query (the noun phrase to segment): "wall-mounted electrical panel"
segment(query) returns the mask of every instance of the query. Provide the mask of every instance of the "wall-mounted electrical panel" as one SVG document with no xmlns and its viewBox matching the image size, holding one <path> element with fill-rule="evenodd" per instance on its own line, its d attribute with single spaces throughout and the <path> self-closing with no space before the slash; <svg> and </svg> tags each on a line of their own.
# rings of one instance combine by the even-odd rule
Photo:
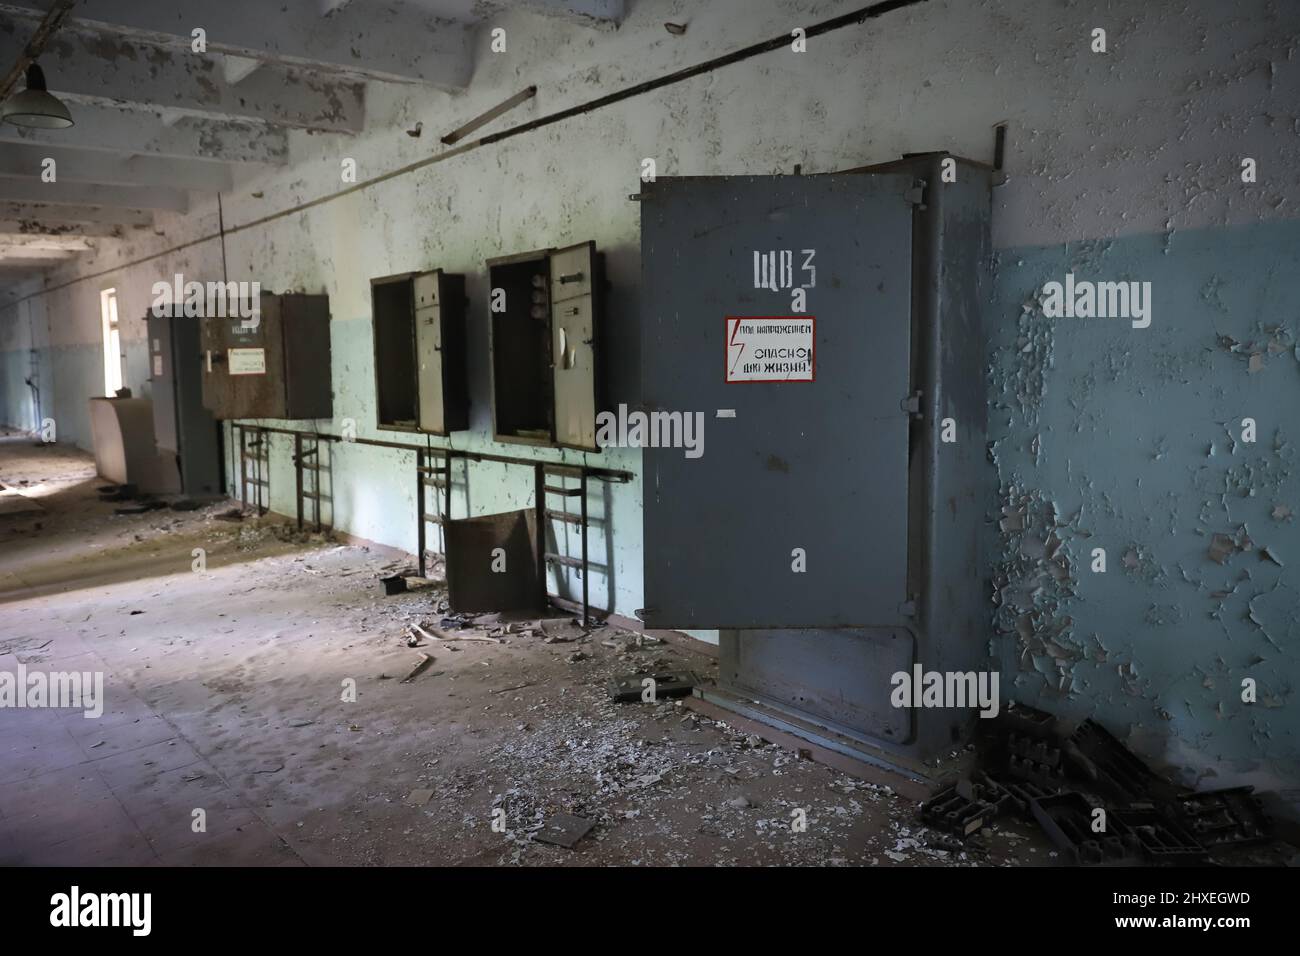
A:
<svg viewBox="0 0 1300 956">
<path fill-rule="evenodd" d="M 209 316 L 201 320 L 203 360 L 203 404 L 219 419 L 269 418 L 295 420 L 331 418 L 332 404 L 329 297 L 325 295 L 291 294 L 279 295 L 261 294 L 259 314 L 247 318 L 250 308 L 233 310 L 244 314 L 225 317 Z"/>
<path fill-rule="evenodd" d="M 182 491 L 191 496 L 218 495 L 222 492 L 219 429 L 210 410 L 203 405 L 202 396 L 205 361 L 201 346 L 200 319 L 151 313 L 145 317 L 148 334 L 151 394 L 156 445 L 166 464 L 175 471 Z"/>
<path fill-rule="evenodd" d="M 498 440 L 597 451 L 595 417 L 600 406 L 602 381 L 599 340 L 604 285 L 603 262 L 592 241 L 566 248 L 545 250 L 489 260 L 492 369 L 492 404 L 494 435 Z"/>
<path fill-rule="evenodd" d="M 444 435 L 469 428 L 468 381 L 466 367 L 466 305 L 464 276 L 436 270 L 378 278 L 371 280 L 377 416 L 378 428 Z"/>
<path fill-rule="evenodd" d="M 987 515 L 996 510 L 996 479 L 987 455 L 986 341 L 981 313 L 990 285 L 990 168 L 945 154 L 926 154 L 863 170 L 815 176 L 661 178 L 642 187 L 642 401 L 656 410 L 727 409 L 726 420 L 709 424 L 708 454 L 693 460 L 670 448 L 645 449 L 645 624 L 653 628 L 721 629 L 718 703 L 843 749 L 847 743 L 876 760 L 885 751 L 898 766 L 946 749 L 974 723 L 972 709 L 895 707 L 895 674 L 987 671 L 988 653 Z"/>
</svg>

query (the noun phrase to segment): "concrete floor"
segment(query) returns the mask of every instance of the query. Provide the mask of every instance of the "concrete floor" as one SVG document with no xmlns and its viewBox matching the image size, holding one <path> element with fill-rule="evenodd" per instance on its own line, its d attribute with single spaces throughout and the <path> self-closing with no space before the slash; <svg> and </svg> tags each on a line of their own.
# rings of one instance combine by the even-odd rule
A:
<svg viewBox="0 0 1300 956">
<path fill-rule="evenodd" d="M 102 718 L 48 709 L 0 709 L 0 864 L 137 865 L 625 865 L 958 865 L 1055 862 L 1037 833 L 999 825 L 977 850 L 956 851 L 916 822 L 916 800 L 820 765 L 675 703 L 615 705 L 603 693 L 608 678 L 645 667 L 687 667 L 711 677 L 714 660 L 689 642 L 637 646 L 635 635 L 609 627 L 584 635 L 566 616 L 546 621 L 547 638 L 512 634 L 499 644 L 469 642 L 411 649 L 403 641 L 406 623 L 439 620 L 440 587 L 385 598 L 377 580 L 398 556 L 301 534 L 267 519 L 222 520 L 229 502 L 186 513 L 164 510 L 122 517 L 100 499 L 90 457 L 11 436 L 0 440 L 0 481 L 27 491 L 46 513 L 0 517 L 0 669 L 103 671 L 107 704 Z M 572 850 L 536 843 L 530 835 L 557 811 L 592 819 L 597 827 Z M 435 659 L 412 683 L 400 683 L 423 651 Z M 207 550 L 207 571 L 190 569 L 196 546 Z M 806 832 L 791 830 L 796 809 L 807 813 Z M 356 681 L 356 702 L 340 700 L 348 678 Z M 504 810 L 505 833 L 493 829 L 494 810 Z M 205 833 L 191 826 L 197 809 L 206 815 Z"/>
</svg>

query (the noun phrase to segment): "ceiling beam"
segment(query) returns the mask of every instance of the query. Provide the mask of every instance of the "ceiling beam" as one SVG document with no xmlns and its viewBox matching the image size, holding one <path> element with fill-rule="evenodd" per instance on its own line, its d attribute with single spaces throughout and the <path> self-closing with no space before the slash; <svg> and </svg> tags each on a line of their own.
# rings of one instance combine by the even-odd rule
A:
<svg viewBox="0 0 1300 956">
<path fill-rule="evenodd" d="M 28 264 L 33 263 L 59 263 L 75 257 L 79 254 L 79 250 L 65 249 L 42 249 L 32 247 L 0 244 L 0 262 Z"/>
<path fill-rule="evenodd" d="M 17 220 L 21 222 L 50 223 L 86 223 L 149 227 L 153 226 L 153 215 L 150 210 L 56 204 L 6 201 L 0 198 L 0 220 Z"/>
<path fill-rule="evenodd" d="M 94 206 L 107 206 L 138 210 L 155 209 L 183 212 L 188 211 L 188 199 L 185 192 L 163 187 L 103 186 L 94 184 L 57 182 L 49 183 L 34 180 L 0 177 L 0 200 L 65 205 Z"/>
<path fill-rule="evenodd" d="M 0 122 L 0 143 L 30 143 L 81 149 L 233 163 L 286 164 L 289 158 L 286 131 L 259 124 L 209 121 L 186 117 L 168 126 L 153 112 L 110 106 L 83 105 L 75 106 L 73 127 L 61 130 L 35 130 Z"/>
<path fill-rule="evenodd" d="M 234 86 L 226 83 L 220 58 L 140 43 L 111 34 L 78 32 L 67 26 L 49 40 L 40 59 L 50 91 L 64 100 L 101 105 L 140 103 L 156 108 L 168 108 L 204 118 L 242 120 L 326 132 L 358 133 L 364 126 L 363 88 L 360 82 L 277 66 L 263 66 Z M 27 28 L 23 22 L 0 13 L 0 62 L 12 61 L 22 54 Z"/>
<path fill-rule="evenodd" d="M 4 241 L 12 237 L 48 237 L 125 238 L 129 230 L 142 227 L 126 227 L 113 223 L 67 222 L 41 221 L 30 219 L 8 219 L 0 218 L 0 241 Z"/>
<path fill-rule="evenodd" d="M 222 164 L 144 156 L 122 156 L 56 147 L 23 145 L 8 147 L 0 152 L 0 177 L 26 177 L 40 179 L 49 159 L 54 161 L 53 169 L 57 182 L 73 182 L 139 186 L 158 185 L 176 189 L 215 193 L 230 190 L 232 183 L 230 169 Z"/>
<path fill-rule="evenodd" d="M 205 31 L 207 52 L 227 54 L 349 78 L 426 84 L 450 90 L 465 89 L 472 73 L 473 44 L 469 29 L 410 3 L 390 0 L 322 5 L 320 0 L 223 0 L 219 5 L 207 0 L 81 0 L 67 26 L 111 32 L 121 38 L 163 46 L 191 55 L 192 31 L 199 27 Z M 32 20 L 45 12 L 35 0 L 9 0 L 0 3 L 0 10 Z"/>
<path fill-rule="evenodd" d="M 73 235 L 54 235 L 0 234 L 0 252 L 11 249 L 34 249 L 60 251 L 66 250 L 75 251 L 83 251 L 95 248 L 95 243 L 83 236 Z"/>
</svg>

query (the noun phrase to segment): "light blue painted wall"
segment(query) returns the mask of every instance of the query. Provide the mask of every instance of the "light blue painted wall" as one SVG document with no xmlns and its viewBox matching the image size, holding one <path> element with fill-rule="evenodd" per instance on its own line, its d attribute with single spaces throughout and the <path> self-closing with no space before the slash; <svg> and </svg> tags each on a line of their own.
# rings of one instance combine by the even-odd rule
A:
<svg viewBox="0 0 1300 956">
<path fill-rule="evenodd" d="M 43 306 L 38 298 L 0 310 L 0 424 L 32 432 L 39 431 L 41 418 L 48 415 L 53 390 L 48 351 L 45 346 L 45 323 Z M 29 377 L 37 387 L 40 396 L 26 383 Z"/>
<path fill-rule="evenodd" d="M 1027 531 L 1004 531 L 994 565 L 1006 587 L 993 646 L 1017 698 L 1060 713 L 1094 716 L 1112 727 L 1129 728 L 1145 752 L 1196 775 L 1288 788 L 1300 803 L 1300 712 L 1296 694 L 1300 680 L 1300 525 L 1300 475 L 1297 471 L 1300 395 L 1300 222 L 1282 222 L 1003 251 L 998 255 L 997 296 L 988 318 L 997 340 L 990 364 L 991 444 L 1010 511 L 1027 511 Z M 1047 280 L 1062 281 L 1068 271 L 1078 279 L 1151 281 L 1153 322 L 1144 330 L 1118 318 L 1045 318 L 1035 296 Z M 1254 547 L 1219 564 L 1207 556 L 1212 534 L 1248 532 Z M 1058 580 L 1043 552 L 1051 503 L 1069 574 Z M 1241 680 L 1258 680 L 1258 704 L 1243 704 Z M 1093 548 L 1106 549 L 1106 573 L 1091 572 Z M 1241 420 L 1257 421 L 1257 442 L 1241 441 Z"/>
</svg>

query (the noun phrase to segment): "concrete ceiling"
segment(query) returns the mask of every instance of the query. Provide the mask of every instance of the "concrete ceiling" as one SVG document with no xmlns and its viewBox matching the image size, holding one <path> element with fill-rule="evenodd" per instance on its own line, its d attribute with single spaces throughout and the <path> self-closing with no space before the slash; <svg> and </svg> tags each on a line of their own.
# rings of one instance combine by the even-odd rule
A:
<svg viewBox="0 0 1300 956">
<path fill-rule="evenodd" d="M 37 58 L 50 88 L 70 108 L 76 125 L 67 130 L 27 130 L 0 122 L 0 305 L 15 294 L 15 287 L 106 239 L 151 226 L 153 210 L 186 211 L 192 193 L 209 194 L 230 189 L 236 165 L 277 166 L 288 162 L 287 129 L 345 136 L 364 130 L 364 84 L 375 81 L 424 85 L 451 91 L 464 90 L 474 72 L 474 31 L 499 11 L 523 9 L 597 27 L 620 21 L 625 0 L 157 0 L 80 0 Z M 51 4 L 49 0 L 0 0 L 0 75 L 17 62 Z M 205 30 L 207 53 L 192 52 L 193 30 Z M 40 176 L 46 159 L 55 159 L 56 181 L 46 183 Z M 67 242 L 41 246 L 36 237 L 56 237 Z"/>
</svg>

